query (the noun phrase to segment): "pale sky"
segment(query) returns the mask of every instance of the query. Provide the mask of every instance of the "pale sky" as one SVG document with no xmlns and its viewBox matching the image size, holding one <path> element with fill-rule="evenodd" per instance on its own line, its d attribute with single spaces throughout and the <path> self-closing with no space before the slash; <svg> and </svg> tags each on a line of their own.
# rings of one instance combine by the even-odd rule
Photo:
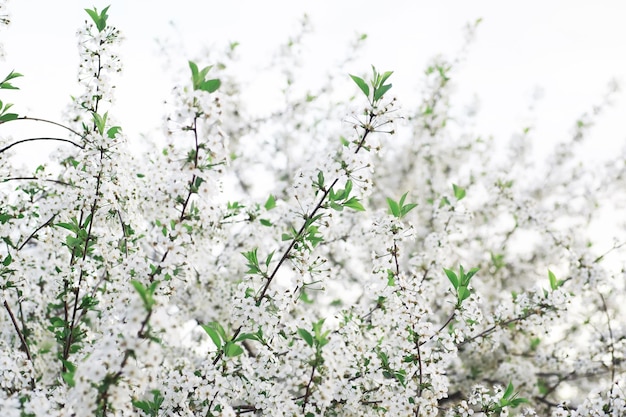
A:
<svg viewBox="0 0 626 417">
<path fill-rule="evenodd" d="M 169 38 L 180 53 L 180 68 L 187 72 L 186 59 L 197 59 L 204 47 L 222 48 L 232 41 L 240 41 L 240 57 L 252 67 L 266 65 L 273 51 L 297 30 L 299 18 L 307 12 L 313 25 L 315 42 L 307 52 L 312 58 L 311 74 L 322 74 L 336 62 L 357 33 L 368 33 L 368 46 L 350 73 L 365 73 L 372 63 L 382 70 L 394 70 L 393 90 L 401 102 L 415 102 L 418 98 L 417 84 L 428 60 L 435 54 L 454 55 L 462 45 L 464 24 L 483 18 L 467 59 L 457 78 L 457 103 L 469 103 L 474 95 L 480 98 L 479 120 L 482 131 L 506 139 L 532 121 L 537 127 L 537 134 L 546 140 L 565 141 L 579 115 L 601 100 L 612 77 L 626 83 L 626 3 L 619 1 L 590 2 L 586 1 L 405 1 L 336 0 L 298 1 L 244 0 L 240 1 L 180 0 L 175 2 L 158 0 L 60 1 L 38 0 L 8 0 L 11 26 L 0 34 L 7 55 L 0 66 L 3 75 L 13 69 L 26 76 L 16 81 L 22 90 L 2 98 L 16 104 L 16 111 L 58 120 L 71 94 L 79 92 L 74 83 L 77 65 L 76 30 L 87 17 L 84 8 L 96 6 L 99 10 L 110 4 L 109 22 L 123 31 L 125 38 L 122 51 L 124 75 L 119 84 L 116 116 L 130 140 L 145 132 L 158 128 L 163 110 L 160 104 L 171 88 L 172 78 L 164 70 L 155 39 Z M 598 137 L 598 152 L 611 152 L 626 143 L 626 97 L 620 94 L 614 108 L 604 116 L 594 132 Z M 532 116 L 527 109 L 537 91 L 543 96 Z"/>
</svg>

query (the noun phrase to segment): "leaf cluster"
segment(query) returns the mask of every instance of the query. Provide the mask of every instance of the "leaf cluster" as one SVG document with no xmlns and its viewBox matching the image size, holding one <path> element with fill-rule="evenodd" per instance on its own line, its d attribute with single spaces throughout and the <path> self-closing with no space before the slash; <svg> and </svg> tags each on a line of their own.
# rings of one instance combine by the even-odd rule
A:
<svg viewBox="0 0 626 417">
<path fill-rule="evenodd" d="M 196 63 L 192 61 L 188 61 L 189 66 L 191 70 L 192 76 L 192 84 L 194 90 L 199 90 L 207 92 L 212 93 L 218 90 L 222 82 L 218 79 L 206 79 L 207 74 L 211 70 L 212 66 L 207 66 L 200 71 Z"/>
<path fill-rule="evenodd" d="M 406 214 L 416 207 L 418 205 L 415 203 L 410 203 L 404 204 L 406 198 L 409 192 L 405 192 L 397 202 L 392 199 L 388 197 L 387 201 L 391 214 L 395 217 L 399 219 L 403 218 Z"/>
<path fill-rule="evenodd" d="M 99 32 L 102 32 L 106 28 L 108 16 L 107 12 L 110 6 L 106 6 L 99 14 L 97 8 L 91 9 L 85 9 L 85 10 L 91 18 L 96 26 Z"/>
<path fill-rule="evenodd" d="M 466 272 L 464 270 L 462 264 L 459 268 L 459 273 L 458 275 L 452 270 L 444 268 L 444 272 L 452 284 L 457 296 L 457 308 L 459 308 L 464 300 L 468 298 L 471 294 L 469 287 L 470 281 L 473 276 L 479 271 L 479 268 L 473 268 Z"/>
<path fill-rule="evenodd" d="M 235 336 L 226 331 L 224 327 L 219 322 L 214 321 L 201 325 L 202 329 L 207 333 L 218 351 L 218 357 L 222 355 L 228 358 L 236 357 L 243 354 L 244 350 L 241 343 L 246 340 L 256 341 L 265 344 L 263 333 L 261 329 L 254 333 L 242 333 Z"/>
<path fill-rule="evenodd" d="M 370 104 L 374 105 L 382 99 L 384 95 L 392 86 L 392 84 L 384 84 L 393 73 L 393 71 L 387 71 L 382 74 L 378 72 L 374 66 L 372 66 L 372 77 L 370 81 L 370 85 L 363 79 L 355 75 L 350 74 L 350 76 L 367 98 Z"/>
</svg>

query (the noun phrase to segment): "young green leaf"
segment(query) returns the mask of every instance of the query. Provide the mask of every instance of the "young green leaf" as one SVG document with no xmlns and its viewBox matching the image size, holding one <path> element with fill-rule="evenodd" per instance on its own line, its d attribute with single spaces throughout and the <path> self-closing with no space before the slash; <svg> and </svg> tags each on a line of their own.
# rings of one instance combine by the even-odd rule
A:
<svg viewBox="0 0 626 417">
<path fill-rule="evenodd" d="M 19 88 L 12 85 L 9 81 L 15 78 L 22 77 L 23 75 L 19 73 L 12 71 L 5 78 L 5 79 L 0 82 L 0 89 L 15 89 L 15 90 L 19 89 Z M 10 106 L 11 105 L 6 105 L 9 107 L 4 107 L 6 111 Z"/>
<path fill-rule="evenodd" d="M 563 281 L 562 280 L 558 280 L 555 275 L 552 271 L 548 270 L 549 280 L 551 289 L 554 290 L 555 290 L 560 287 L 563 283 Z"/>
<path fill-rule="evenodd" d="M 458 288 L 458 299 L 459 303 L 463 301 L 468 298 L 471 294 L 468 288 L 464 286 L 462 286 Z"/>
<path fill-rule="evenodd" d="M 153 399 L 144 401 L 136 400 L 131 400 L 133 406 L 141 410 L 146 414 L 151 417 L 155 417 L 159 416 L 159 411 L 164 399 L 159 390 L 152 390 L 151 392 L 153 395 Z"/>
<path fill-rule="evenodd" d="M 228 341 L 224 346 L 224 352 L 225 356 L 230 358 L 235 357 L 241 355 L 244 351 L 242 347 L 238 345 L 231 341 Z"/>
<path fill-rule="evenodd" d="M 131 280 L 131 284 L 139 295 L 143 303 L 146 310 L 150 311 L 155 304 L 154 295 L 155 290 L 158 285 L 158 281 L 154 281 L 149 286 L 145 286 L 137 280 Z"/>
<path fill-rule="evenodd" d="M 247 272 L 245 273 L 252 274 L 257 274 L 261 272 L 257 255 L 257 249 L 259 248 L 256 248 L 251 251 L 240 253 L 248 260 L 247 267 L 249 268 Z"/>
<path fill-rule="evenodd" d="M 414 208 L 417 207 L 417 204 L 413 203 L 409 203 L 411 204 L 404 205 L 402 206 L 401 211 L 401 217 L 403 217 L 410 211 Z"/>
<path fill-rule="evenodd" d="M 300 337 L 311 347 L 313 346 L 314 340 L 312 335 L 306 330 L 302 328 L 298 328 L 297 332 Z"/>
<path fill-rule="evenodd" d="M 461 265 L 460 268 L 460 275 L 463 277 L 460 279 L 461 285 L 467 286 L 469 284 L 470 280 L 479 270 L 479 268 L 473 268 L 465 274 Z"/>
<path fill-rule="evenodd" d="M 19 115 L 15 113 L 5 113 L 7 114 L 2 114 L 0 117 L 0 122 L 6 122 L 10 121 L 15 120 L 19 117 Z"/>
<path fill-rule="evenodd" d="M 388 85 L 383 85 L 378 88 L 375 89 L 374 94 L 374 100 L 375 102 L 380 100 L 384 95 L 392 86 L 392 84 L 386 84 Z"/>
<path fill-rule="evenodd" d="M 99 32 L 101 32 L 105 29 L 107 22 L 108 17 L 107 12 L 110 6 L 106 6 L 99 15 L 95 6 L 93 10 L 85 9 L 85 10 L 89 15 L 92 19 L 96 26 Z"/>
<path fill-rule="evenodd" d="M 121 127 L 117 126 L 113 126 L 107 130 L 107 137 L 111 139 L 114 139 L 116 135 L 120 133 L 121 131 Z"/>
<path fill-rule="evenodd" d="M 205 91 L 209 93 L 214 93 L 220 86 L 222 82 L 218 79 L 214 79 L 206 80 L 206 76 L 212 67 L 213 66 L 208 66 L 199 71 L 197 64 L 192 61 L 188 61 L 189 66 L 192 74 L 192 85 L 194 90 L 198 90 Z"/>
<path fill-rule="evenodd" d="M 274 196 L 270 194 L 267 200 L 264 205 L 264 207 L 266 210 L 270 210 L 276 207 L 276 201 L 275 196 Z"/>
<path fill-rule="evenodd" d="M 394 217 L 399 218 L 401 217 L 401 211 L 398 203 L 391 199 L 392 198 L 387 198 L 387 202 L 391 213 Z"/>
<path fill-rule="evenodd" d="M 259 334 L 255 333 L 256 334 L 248 333 L 241 333 L 237 338 L 232 341 L 235 342 L 240 342 L 246 340 L 262 341 L 262 340 Z"/>
<path fill-rule="evenodd" d="M 366 97 L 369 97 L 369 87 L 365 81 L 361 78 L 350 74 L 350 76 L 357 85 L 359 87 Z"/>
<path fill-rule="evenodd" d="M 457 276 L 455 272 L 451 270 L 447 269 L 444 268 L 444 271 L 450 281 L 455 289 L 458 289 L 459 284 Z"/>
<path fill-rule="evenodd" d="M 195 85 L 195 80 L 199 79 L 198 78 L 198 70 L 197 63 L 196 65 L 192 60 L 188 61 L 188 64 L 192 73 L 192 79 L 194 82 L 194 87 Z"/>
<path fill-rule="evenodd" d="M 383 85 L 388 78 L 393 74 L 393 71 L 387 71 L 380 77 L 380 81 L 379 84 L 382 85 Z"/>
<path fill-rule="evenodd" d="M 94 122 L 95 127 L 96 126 L 97 130 L 100 135 L 103 135 L 106 123 L 108 116 L 108 112 L 107 112 L 102 116 L 95 112 L 93 112 L 92 115 Z"/>
<path fill-rule="evenodd" d="M 200 82 L 198 89 L 210 93 L 212 93 L 218 90 L 221 85 L 221 81 L 218 79 L 210 79 L 212 80 L 207 80 Z"/>
<path fill-rule="evenodd" d="M 357 211 L 365 211 L 365 209 L 356 197 L 353 197 L 343 203 L 343 205 Z"/>
<path fill-rule="evenodd" d="M 466 194 L 466 193 L 465 189 L 460 187 L 455 184 L 453 184 L 453 189 L 454 195 L 457 200 L 460 200 L 464 198 Z"/>
<path fill-rule="evenodd" d="M 219 351 L 221 348 L 221 339 L 218 332 L 212 327 L 208 325 L 201 325 L 201 326 L 209 336 Z"/>
<path fill-rule="evenodd" d="M 504 393 L 503 394 L 502 399 L 507 400 L 509 399 L 514 392 L 514 387 L 511 382 L 510 381 Z"/>
</svg>

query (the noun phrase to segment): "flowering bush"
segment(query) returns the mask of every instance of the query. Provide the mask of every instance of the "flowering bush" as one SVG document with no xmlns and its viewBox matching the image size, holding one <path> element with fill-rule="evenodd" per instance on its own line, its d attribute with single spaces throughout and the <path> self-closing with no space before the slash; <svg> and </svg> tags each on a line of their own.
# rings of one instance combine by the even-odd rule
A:
<svg viewBox="0 0 626 417">
<path fill-rule="evenodd" d="M 583 116 L 576 124 L 572 140 L 557 146 L 546 169 L 533 163 L 528 147 L 529 129 L 514 139 L 505 156 L 493 152 L 493 143 L 451 117 L 450 88 L 457 61 L 437 57 L 426 70 L 420 106 L 400 111 L 392 93 L 392 73 L 372 69 L 370 74 L 331 79 L 317 91 L 299 94 L 290 72 L 290 49 L 281 57 L 288 82 L 283 110 L 258 119 L 246 113 L 238 82 L 227 74 L 235 45 L 212 67 L 190 61 L 187 82 L 172 89 L 163 141 L 155 140 L 147 151 L 133 153 L 121 127 L 115 124 L 114 81 L 122 66 L 116 52 L 121 33 L 109 24 L 107 8 L 87 10 L 89 21 L 79 30 L 81 90 L 72 100 L 66 121 L 59 123 L 23 115 L 0 102 L 0 124 L 43 124 L 63 129 L 65 136 L 11 138 L 1 134 L 0 153 L 3 197 L 0 208 L 2 314 L 0 318 L 0 407 L 3 416 L 280 416 L 454 416 L 483 415 L 622 416 L 626 414 L 624 354 L 626 349 L 623 242 L 595 242 L 590 233 L 602 210 L 624 202 L 625 157 L 621 154 L 600 169 L 589 167 L 575 150 L 588 140 L 593 117 Z M 12 164 L 23 143 L 53 140 L 59 148 L 33 172 L 24 172 Z M 351 83 L 357 96 L 337 103 L 327 98 L 337 84 Z M 0 84 L 0 89 L 15 89 L 21 74 L 11 71 Z"/>
</svg>

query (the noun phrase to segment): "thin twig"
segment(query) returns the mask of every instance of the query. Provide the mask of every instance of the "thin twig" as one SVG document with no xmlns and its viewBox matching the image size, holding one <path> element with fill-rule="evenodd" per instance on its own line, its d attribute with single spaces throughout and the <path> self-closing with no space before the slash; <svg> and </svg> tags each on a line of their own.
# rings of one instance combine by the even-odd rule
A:
<svg viewBox="0 0 626 417">
<path fill-rule="evenodd" d="M 57 141 L 69 143 L 81 149 L 84 149 L 84 146 L 77 143 L 73 141 L 68 139 L 48 137 L 39 137 L 35 138 L 22 139 L 17 141 L 0 149 L 0 154 L 15 146 L 22 143 L 33 141 Z"/>
<path fill-rule="evenodd" d="M 22 331 L 20 329 L 13 313 L 7 301 L 5 299 L 3 305 L 7 311 L 9 315 L 13 325 L 20 340 L 22 346 L 22 350 L 26 353 L 28 359 L 33 365 L 33 359 L 30 352 L 29 348 Z M 31 377 L 30 385 L 33 390 L 35 387 L 35 380 Z"/>
</svg>

